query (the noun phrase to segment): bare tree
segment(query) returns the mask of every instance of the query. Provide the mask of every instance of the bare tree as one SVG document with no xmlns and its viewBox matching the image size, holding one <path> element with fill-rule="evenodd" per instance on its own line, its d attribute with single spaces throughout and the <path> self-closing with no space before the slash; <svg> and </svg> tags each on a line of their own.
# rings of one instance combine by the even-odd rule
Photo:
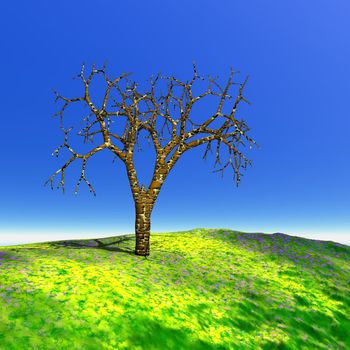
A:
<svg viewBox="0 0 350 350">
<path fill-rule="evenodd" d="M 241 178 L 240 168 L 246 168 L 247 164 L 251 165 L 251 161 L 238 149 L 239 144 L 245 146 L 244 140 L 249 143 L 250 149 L 254 145 L 258 146 L 254 140 L 247 136 L 248 127 L 244 120 L 237 120 L 235 116 L 238 105 L 242 101 L 251 104 L 242 94 L 249 76 L 241 83 L 232 82 L 234 73 L 232 68 L 226 85 L 223 89 L 217 82 L 217 78 L 208 77 L 209 82 L 206 90 L 197 96 L 193 96 L 192 87 L 196 79 L 205 80 L 197 74 L 195 62 L 193 64 L 193 79 L 185 83 L 173 77 L 162 77 L 159 73 L 155 79 L 150 79 L 150 91 L 145 93 L 138 92 L 137 84 L 128 79 L 129 73 L 123 74 L 112 80 L 106 75 L 106 65 L 101 69 L 96 69 L 94 64 L 88 77 L 84 77 L 84 63 L 78 78 L 83 81 L 84 89 L 83 97 L 73 98 L 67 98 L 62 96 L 55 91 L 56 99 L 63 102 L 62 108 L 54 116 L 60 116 L 60 127 L 65 135 L 64 143 L 53 152 L 58 156 L 60 148 L 67 148 L 73 156 L 47 180 L 45 185 L 50 181 L 52 190 L 53 178 L 61 172 L 61 180 L 57 187 L 61 186 L 64 193 L 64 176 L 66 168 L 75 160 L 80 157 L 83 161 L 80 177 L 76 186 L 75 194 L 82 180 L 84 180 L 92 193 L 96 195 L 92 186 L 85 176 L 85 171 L 87 160 L 96 153 L 104 149 L 108 149 L 125 164 L 126 170 L 134 200 L 136 213 L 135 228 L 136 240 L 135 255 L 149 256 L 150 238 L 150 219 L 153 208 L 162 186 L 171 170 L 182 154 L 191 149 L 206 143 L 207 145 L 203 158 L 207 155 L 213 141 L 217 141 L 215 167 L 217 163 L 222 165 L 219 154 L 220 146 L 224 146 L 228 149 L 229 159 L 221 168 L 212 172 L 224 171 L 229 164 L 232 168 L 237 187 Z M 84 137 L 84 143 L 89 141 L 93 142 L 93 137 L 99 133 L 103 138 L 103 143 L 84 154 L 80 154 L 74 151 L 68 143 L 68 135 L 72 128 L 64 129 L 62 121 L 64 112 L 67 106 L 74 103 L 82 103 L 88 107 L 89 115 L 83 119 L 87 125 L 77 134 Z M 135 144 L 139 145 L 139 132 L 144 129 L 147 133 L 148 142 L 152 140 L 156 154 L 156 159 L 152 179 L 148 188 L 139 184 L 133 160 Z M 200 100 L 209 95 L 219 97 L 219 102 L 215 112 L 201 124 L 194 123 L 190 117 L 191 108 Z M 107 84 L 101 106 L 97 107 L 90 98 L 89 85 L 95 75 L 102 75 Z M 228 94 L 231 85 L 239 85 L 238 93 L 228 114 L 223 113 L 223 105 L 226 100 L 231 100 L 232 96 Z M 125 125 L 123 136 L 111 132 L 110 123 L 124 118 Z M 166 80 L 167 94 L 156 97 L 155 88 L 159 78 Z M 171 139 L 162 146 L 162 141 L 168 141 L 164 136 L 165 126 Z M 215 128 L 209 128 L 214 121 L 222 122 L 222 126 Z M 174 89 L 180 88 L 181 96 L 176 96 Z M 95 125 L 99 128 L 96 132 L 90 129 Z M 180 116 L 175 120 L 175 108 Z M 193 129 L 188 132 L 189 123 Z M 125 88 L 120 86 L 124 80 Z M 159 128 L 159 121 L 164 123 Z M 123 145 L 118 147 L 116 141 Z"/>
</svg>

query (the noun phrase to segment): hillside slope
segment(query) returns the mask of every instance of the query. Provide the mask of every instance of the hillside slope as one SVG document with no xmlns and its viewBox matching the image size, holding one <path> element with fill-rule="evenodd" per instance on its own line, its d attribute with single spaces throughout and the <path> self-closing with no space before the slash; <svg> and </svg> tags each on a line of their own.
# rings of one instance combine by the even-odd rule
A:
<svg viewBox="0 0 350 350">
<path fill-rule="evenodd" d="M 0 350 L 41 349 L 45 350 L 156 349 L 197 350 L 254 349 L 338 349 L 350 349 L 350 247 L 332 242 L 317 241 L 280 234 L 269 235 L 260 233 L 251 234 L 224 229 L 195 229 L 190 231 L 151 234 L 150 256 L 146 259 L 133 254 L 134 235 L 111 237 L 95 240 L 73 240 L 0 247 Z"/>
</svg>

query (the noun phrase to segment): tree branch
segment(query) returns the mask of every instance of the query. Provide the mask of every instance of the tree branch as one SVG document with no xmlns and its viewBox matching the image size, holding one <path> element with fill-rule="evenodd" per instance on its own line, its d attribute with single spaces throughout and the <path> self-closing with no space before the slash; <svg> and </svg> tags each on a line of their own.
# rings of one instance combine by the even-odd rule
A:
<svg viewBox="0 0 350 350">
<path fill-rule="evenodd" d="M 96 195 L 96 194 L 92 186 L 86 178 L 85 175 L 86 161 L 93 155 L 98 152 L 107 147 L 107 145 L 103 144 L 91 150 L 91 151 L 84 155 L 76 153 L 67 143 L 67 137 L 69 132 L 72 128 L 68 129 L 70 130 L 65 130 L 65 142 L 54 151 L 52 155 L 56 154 L 56 157 L 58 157 L 59 149 L 65 147 L 74 155 L 59 169 L 44 183 L 45 187 L 49 181 L 51 185 L 51 189 L 53 189 L 53 181 L 56 175 L 61 174 L 61 180 L 57 187 L 57 190 L 61 185 L 63 193 L 65 192 L 64 185 L 65 187 L 64 179 L 65 171 L 68 166 L 77 158 L 83 158 L 83 163 L 80 177 L 76 186 L 75 190 L 75 194 L 77 194 L 79 185 L 82 180 L 84 180 L 93 194 Z"/>
<path fill-rule="evenodd" d="M 82 158 L 83 162 L 81 174 L 75 191 L 77 191 L 81 181 L 85 181 L 94 194 L 93 188 L 85 177 L 86 162 L 89 157 L 102 149 L 107 148 L 123 161 L 125 165 L 134 197 L 137 198 L 141 190 L 146 193 L 138 181 L 132 155 L 136 144 L 140 150 L 139 137 L 140 130 L 146 130 L 148 143 L 152 141 L 156 152 L 156 161 L 151 182 L 147 194 L 156 197 L 169 172 L 183 153 L 193 148 L 206 143 L 205 159 L 213 141 L 217 141 L 215 166 L 221 164 L 220 149 L 223 145 L 229 149 L 229 160 L 219 171 L 224 171 L 230 163 L 234 171 L 237 187 L 241 176 L 239 172 L 240 167 L 245 168 L 251 161 L 237 148 L 247 141 L 250 147 L 258 144 L 246 134 L 250 129 L 243 119 L 238 121 L 235 117 L 240 101 L 251 104 L 243 95 L 243 91 L 248 80 L 249 75 L 243 83 L 237 83 L 232 80 L 237 72 L 230 68 L 230 74 L 225 86 L 221 87 L 217 81 L 217 77 L 208 77 L 208 84 L 206 90 L 195 97 L 192 88 L 197 79 L 206 80 L 197 74 L 197 66 L 193 61 L 193 76 L 191 81 L 183 82 L 174 77 L 164 77 L 159 74 L 154 80 L 150 79 L 150 90 L 146 92 L 139 92 L 137 84 L 128 79 L 129 73 L 120 74 L 116 79 L 110 79 L 107 75 L 105 66 L 101 69 L 96 69 L 94 64 L 88 78 L 84 76 L 85 67 L 84 63 L 78 76 L 82 80 L 84 88 L 84 96 L 70 99 L 63 97 L 56 92 L 56 101 L 63 100 L 63 106 L 54 116 L 60 115 L 60 127 L 65 133 L 65 142 L 53 152 L 58 156 L 59 149 L 65 146 L 73 155 L 48 181 L 52 180 L 60 171 L 62 178 L 60 184 L 64 192 L 64 170 L 77 158 Z M 84 137 L 84 142 L 93 141 L 94 135 L 101 134 L 103 138 L 103 143 L 85 155 L 78 154 L 68 144 L 68 134 L 71 129 L 65 130 L 62 124 L 63 115 L 68 105 L 77 102 L 82 102 L 89 107 L 90 114 L 82 120 L 88 124 L 77 134 Z M 200 100 L 209 97 L 220 98 L 215 112 L 201 123 L 195 123 L 190 115 L 194 105 Z M 102 75 L 107 85 L 100 108 L 91 101 L 89 87 L 94 75 Z M 239 92 L 228 115 L 223 112 L 224 103 L 234 97 L 228 92 L 233 85 L 239 85 Z M 123 135 L 118 135 L 111 130 L 111 124 L 126 117 Z M 160 79 L 165 79 L 167 83 L 167 90 L 164 96 L 161 92 L 157 98 L 156 88 Z M 210 124 L 220 119 L 223 125 L 216 128 L 210 128 Z M 123 150 L 116 146 L 111 140 L 115 139 L 122 143 Z M 175 95 L 174 88 L 180 88 L 180 96 Z M 162 118 L 163 123 L 158 129 L 157 119 Z M 108 109 L 108 102 L 110 98 L 115 102 Z M 90 129 L 96 125 L 100 128 L 94 131 Z M 176 110 L 180 113 L 177 119 L 174 115 Z M 191 123 L 192 129 L 185 131 Z M 121 82 L 125 82 L 125 87 L 120 86 Z M 162 141 L 167 141 L 163 147 Z M 141 108 L 142 103 L 146 108 Z M 193 138 L 199 136 L 198 140 Z"/>
</svg>

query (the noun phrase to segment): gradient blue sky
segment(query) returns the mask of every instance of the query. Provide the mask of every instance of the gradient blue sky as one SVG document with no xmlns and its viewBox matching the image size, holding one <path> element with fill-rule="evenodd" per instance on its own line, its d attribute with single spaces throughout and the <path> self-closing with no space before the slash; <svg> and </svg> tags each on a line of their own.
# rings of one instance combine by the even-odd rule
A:
<svg viewBox="0 0 350 350">
<path fill-rule="evenodd" d="M 201 1 L 62 1 L 54 3 L 45 1 L 1 3 L 0 10 L 1 56 L 1 124 L 0 153 L 1 157 L 0 230 L 0 245 L 71 238 L 100 237 L 134 232 L 134 205 L 125 170 L 121 161 L 112 162 L 112 153 L 102 152 L 88 162 L 86 174 L 98 194 L 94 197 L 83 182 L 77 196 L 73 190 L 80 174 L 81 162 L 76 161 L 66 172 L 66 194 L 42 184 L 69 158 L 69 153 L 63 152 L 58 159 L 50 154 L 64 141 L 58 119 L 50 118 L 60 107 L 54 103 L 53 87 L 68 98 L 82 95 L 82 83 L 71 78 L 79 73 L 83 61 L 89 67 L 94 62 L 100 67 L 106 62 L 111 76 L 133 71 L 132 79 L 147 87 L 146 79 L 159 72 L 186 80 L 192 78 L 192 61 L 196 60 L 198 73 L 204 76 L 217 74 L 221 83 L 226 81 L 231 66 L 242 73 L 235 78 L 243 81 L 247 74 L 251 75 L 244 94 L 253 106 L 241 105 L 236 117 L 245 119 L 252 129 L 250 135 L 261 145 L 261 149 L 248 150 L 247 154 L 254 164 L 246 170 L 238 188 L 234 185 L 231 168 L 226 169 L 223 180 L 220 173 L 212 173 L 215 157 L 209 154 L 206 161 L 202 159 L 206 145 L 186 153 L 174 167 L 161 191 L 152 214 L 152 232 L 179 231 L 198 227 L 213 228 L 227 228 L 249 232 L 277 232 L 350 244 L 350 136 L 349 96 L 350 66 L 350 1 L 301 0 Z M 146 145 L 143 152 L 136 154 L 136 168 L 140 181 L 148 184 L 153 168 L 154 150 Z M 84 114 L 72 114 L 63 120 L 66 127 L 74 125 L 77 133 Z M 80 137 L 72 135 L 72 143 L 78 151 L 87 149 Z M 198 111 L 206 113 L 218 105 L 214 97 Z"/>
</svg>

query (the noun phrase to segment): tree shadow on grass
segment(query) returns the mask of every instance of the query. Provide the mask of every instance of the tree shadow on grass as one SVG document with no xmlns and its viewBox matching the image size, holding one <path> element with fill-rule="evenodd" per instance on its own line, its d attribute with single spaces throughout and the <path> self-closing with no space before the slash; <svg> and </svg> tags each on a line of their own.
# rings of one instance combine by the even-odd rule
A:
<svg viewBox="0 0 350 350">
<path fill-rule="evenodd" d="M 111 237 L 99 239 L 79 240 L 68 240 L 51 242 L 50 245 L 56 248 L 64 247 L 68 248 L 77 249 L 86 249 L 90 248 L 97 249 L 101 249 L 110 251 L 119 252 L 125 253 L 131 255 L 135 255 L 134 250 L 127 248 L 119 248 L 119 244 L 133 240 L 135 238 L 132 236 L 121 236 L 116 239 L 116 237 Z"/>
</svg>

